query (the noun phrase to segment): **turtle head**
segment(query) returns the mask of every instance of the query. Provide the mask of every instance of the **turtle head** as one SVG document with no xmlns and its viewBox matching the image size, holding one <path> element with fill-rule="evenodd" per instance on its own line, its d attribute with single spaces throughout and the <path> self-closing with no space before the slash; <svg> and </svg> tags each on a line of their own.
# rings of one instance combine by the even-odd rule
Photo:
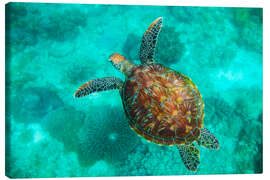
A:
<svg viewBox="0 0 270 180">
<path fill-rule="evenodd" d="M 118 53 L 112 53 L 114 54 L 110 55 L 109 60 L 113 65 L 117 69 L 121 71 L 121 69 L 123 62 L 127 61 L 126 60 L 126 58 L 120 54 Z"/>
<path fill-rule="evenodd" d="M 112 53 L 114 54 L 110 55 L 109 60 L 113 65 L 114 67 L 123 73 L 127 76 L 130 74 L 132 70 L 136 65 L 130 61 L 120 54 L 118 53 Z"/>
</svg>

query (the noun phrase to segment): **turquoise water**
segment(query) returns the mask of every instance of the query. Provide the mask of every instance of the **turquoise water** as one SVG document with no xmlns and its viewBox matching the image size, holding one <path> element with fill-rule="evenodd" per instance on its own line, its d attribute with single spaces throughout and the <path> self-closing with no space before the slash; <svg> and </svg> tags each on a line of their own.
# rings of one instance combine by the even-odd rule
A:
<svg viewBox="0 0 270 180">
<path fill-rule="evenodd" d="M 262 173 L 262 126 L 263 108 L 262 101 L 263 83 L 262 38 L 262 8 L 230 8 L 138 6 L 85 5 L 23 3 L 11 3 L 6 6 L 6 148 L 6 175 L 13 178 L 48 177 L 103 176 L 214 174 Z M 142 35 L 147 28 L 156 18 L 162 16 L 164 19 L 163 26 L 157 46 L 155 60 L 190 77 L 198 87 L 205 103 L 205 126 L 216 136 L 220 143 L 220 149 L 216 151 L 199 147 L 201 163 L 197 172 L 191 172 L 186 169 L 175 146 L 169 147 L 150 143 L 135 134 L 128 126 L 128 121 L 125 116 L 118 90 L 93 94 L 81 99 L 74 99 L 73 94 L 80 85 L 94 78 L 110 76 L 115 76 L 124 79 L 123 75 L 114 68 L 108 60 L 109 55 L 115 52 L 119 52 L 136 63 L 140 63 L 138 54 Z"/>
</svg>

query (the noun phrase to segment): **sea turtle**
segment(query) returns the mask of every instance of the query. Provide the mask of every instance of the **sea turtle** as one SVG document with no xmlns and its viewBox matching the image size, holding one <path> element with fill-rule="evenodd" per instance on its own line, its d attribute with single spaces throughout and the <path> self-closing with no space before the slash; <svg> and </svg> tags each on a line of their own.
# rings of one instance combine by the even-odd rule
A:
<svg viewBox="0 0 270 180">
<path fill-rule="evenodd" d="M 204 109 L 204 105 L 201 94 L 195 84 L 186 76 L 154 61 L 154 51 L 156 46 L 159 33 L 162 27 L 163 18 L 159 17 L 147 29 L 143 36 L 140 51 L 140 58 L 141 64 L 135 64 L 118 53 L 112 54 L 109 59 L 115 68 L 121 71 L 126 77 L 124 82 L 120 79 L 116 77 L 109 77 L 94 79 L 82 85 L 74 94 L 75 98 L 83 97 L 92 93 L 108 90 L 119 89 L 123 104 L 124 109 L 129 121 L 131 128 L 140 136 L 151 142 L 161 145 L 176 145 L 184 163 L 187 168 L 192 171 L 196 171 L 200 163 L 199 156 L 199 149 L 192 143 L 196 142 L 199 145 L 209 149 L 219 149 L 219 144 L 214 135 L 210 133 L 207 129 L 203 127 Z"/>
</svg>

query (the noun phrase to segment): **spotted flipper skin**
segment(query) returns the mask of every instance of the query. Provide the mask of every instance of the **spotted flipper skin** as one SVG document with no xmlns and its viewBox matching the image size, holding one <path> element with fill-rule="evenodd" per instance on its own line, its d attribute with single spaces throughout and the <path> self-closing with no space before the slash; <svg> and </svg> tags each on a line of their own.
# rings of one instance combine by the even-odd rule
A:
<svg viewBox="0 0 270 180">
<path fill-rule="evenodd" d="M 95 92 L 118 89 L 122 87 L 123 83 L 121 79 L 114 77 L 106 77 L 104 78 L 94 79 L 84 84 L 75 92 L 74 97 L 76 98 L 83 97 Z"/>
<path fill-rule="evenodd" d="M 208 129 L 204 128 L 202 128 L 201 131 L 201 135 L 199 139 L 197 139 L 197 141 L 198 145 L 199 145 L 208 149 L 219 149 L 219 143 L 215 136 L 211 133 L 210 132 Z"/>
<path fill-rule="evenodd" d="M 159 34 L 160 31 L 162 27 L 163 18 L 161 17 L 159 18 L 158 18 L 150 25 L 146 31 L 143 36 L 141 45 L 140 50 L 140 59 L 142 64 L 149 64 L 153 62 L 154 62 L 154 53 L 157 42 L 157 41 Z"/>
<path fill-rule="evenodd" d="M 191 145 L 178 145 L 178 149 L 182 158 L 182 160 L 187 169 L 193 171 L 197 171 L 198 167 L 200 163 L 200 156 L 199 149 L 193 144 L 189 144 Z"/>
</svg>

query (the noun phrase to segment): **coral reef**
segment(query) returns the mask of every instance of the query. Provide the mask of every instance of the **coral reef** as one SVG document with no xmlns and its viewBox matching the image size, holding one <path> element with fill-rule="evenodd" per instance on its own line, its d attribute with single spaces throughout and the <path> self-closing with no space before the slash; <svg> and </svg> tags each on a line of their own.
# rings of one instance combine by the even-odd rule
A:
<svg viewBox="0 0 270 180">
<path fill-rule="evenodd" d="M 165 146 L 160 146 L 148 142 L 144 142 L 146 143 L 140 146 L 133 152 L 128 155 L 128 159 L 121 164 L 116 165 L 117 168 L 116 175 L 123 176 L 143 176 L 164 175 L 187 174 L 192 174 L 186 171 L 177 148 L 174 146 L 169 147 Z M 138 150 L 143 148 L 143 153 Z"/>
<path fill-rule="evenodd" d="M 139 138 L 129 127 L 128 121 L 121 107 L 114 107 L 106 106 L 104 107 L 96 107 L 96 110 L 92 110 L 88 118 L 86 119 L 82 129 L 78 132 L 79 140 L 80 145 L 77 153 L 80 163 L 84 166 L 88 166 L 92 164 L 96 161 L 102 159 L 110 163 L 114 163 L 126 159 L 129 153 L 137 146 Z"/>
<path fill-rule="evenodd" d="M 30 11 L 29 13 L 29 8 L 23 3 L 8 3 L 6 7 L 6 32 L 7 30 L 6 37 L 6 45 L 9 46 L 17 46 L 15 47 L 19 49 L 17 50 L 21 50 L 27 47 L 27 46 L 31 46 L 35 45 L 38 41 L 37 33 L 35 33 L 38 29 L 39 27 L 32 24 L 37 22 L 35 18 L 35 20 L 28 21 L 27 18 L 32 15 Z"/>
<path fill-rule="evenodd" d="M 39 70 L 40 65 L 38 64 L 33 63 L 39 55 L 39 54 L 36 50 L 30 49 L 31 50 L 26 50 L 20 53 L 18 52 L 14 54 L 13 53 L 15 52 L 8 52 L 6 56 L 6 65 L 5 63 L 6 69 L 6 87 L 10 88 L 12 90 L 6 92 L 19 92 L 26 87 L 31 83 L 36 81 L 37 80 L 39 76 L 37 76 L 36 72 L 31 70 L 30 68 L 34 68 L 35 70 Z"/>
<path fill-rule="evenodd" d="M 139 60 L 139 53 L 141 41 L 141 37 L 136 35 L 137 34 L 131 33 L 127 35 L 127 38 L 124 44 L 123 45 L 122 52 L 123 50 L 123 55 L 124 55 L 129 59 L 133 61 L 135 60 Z"/>
<path fill-rule="evenodd" d="M 25 123 L 40 122 L 43 117 L 49 112 L 53 110 L 63 106 L 63 102 L 61 100 L 55 93 L 55 92 L 47 88 L 36 87 L 32 87 L 30 88 L 24 88 L 19 91 L 15 93 L 10 94 L 7 99 L 8 105 L 8 109 L 10 113 L 11 116 L 13 116 L 15 121 L 23 122 Z"/>
<path fill-rule="evenodd" d="M 159 37 L 155 53 L 155 60 L 158 62 L 166 64 L 164 65 L 169 65 L 176 62 L 181 60 L 181 58 L 185 52 L 185 47 L 183 43 L 181 42 L 180 37 L 180 33 L 173 27 L 168 26 L 164 26 L 161 31 Z M 124 54 L 127 58 L 132 60 L 134 61 L 139 59 L 139 50 L 141 42 L 142 37 L 139 36 L 133 33 L 129 33 L 122 49 Z"/>
<path fill-rule="evenodd" d="M 6 150 L 6 175 L 10 178 L 35 178 L 58 177 L 74 177 L 107 176 L 114 176 L 114 169 L 115 168 L 103 161 L 97 162 L 94 166 L 85 168 L 81 166 L 78 161 L 76 153 L 72 152 L 67 152 L 64 144 L 53 138 L 38 124 L 25 125 L 25 124 L 17 122 L 10 120 L 11 126 L 10 131 L 6 131 L 8 137 L 10 137 L 8 143 L 10 144 Z M 61 131 L 61 128 L 57 130 Z"/>
<path fill-rule="evenodd" d="M 237 30 L 231 26 L 230 22 L 224 20 L 225 16 L 227 19 L 230 14 L 225 8 L 220 8 L 218 9 L 214 8 L 186 7 L 192 14 L 190 19 L 188 19 L 188 22 L 183 21 L 179 26 L 181 30 L 181 39 L 184 44 L 185 42 L 186 51 L 185 55 L 188 55 L 187 59 L 182 61 L 195 63 L 192 65 L 198 67 L 196 68 L 207 67 L 216 68 L 230 65 L 236 56 L 238 48 L 237 42 L 238 34 Z M 173 7 L 172 10 L 175 9 L 175 15 L 186 11 L 181 8 Z M 206 11 L 209 13 L 204 13 Z"/>
<path fill-rule="evenodd" d="M 217 42 L 212 41 L 211 43 L 210 41 L 206 47 L 205 42 L 201 41 L 197 42 L 192 49 L 192 55 L 191 53 L 192 59 L 196 57 L 198 66 L 200 67 L 204 66 L 205 67 L 224 67 L 230 65 L 233 59 L 236 57 L 237 53 L 237 47 L 234 41 L 230 41 L 232 40 L 230 39 L 226 40 Z"/>
<path fill-rule="evenodd" d="M 245 121 L 242 128 L 238 135 L 238 142 L 234 150 L 236 159 L 235 157 L 234 161 L 233 166 L 238 169 L 242 173 L 249 173 L 251 172 L 262 173 L 262 126 L 260 122 L 262 122 L 262 114 L 258 115 L 260 116 L 254 117 L 248 117 Z"/>
<path fill-rule="evenodd" d="M 87 24 L 87 14 L 83 11 L 76 7 L 72 8 L 67 8 L 61 11 L 57 10 L 57 5 L 51 4 L 47 10 L 47 15 L 44 15 L 44 10 L 36 8 L 35 4 L 29 5 L 22 3 L 11 3 L 6 6 L 6 32 L 7 30 L 6 39 L 7 39 L 6 44 L 8 46 L 14 46 L 19 50 L 25 49 L 29 46 L 34 46 L 40 41 L 45 40 L 60 41 L 60 42 L 72 40 L 78 36 L 81 27 L 85 27 Z"/>
<path fill-rule="evenodd" d="M 89 66 L 83 66 L 80 64 L 71 64 L 66 66 L 67 68 L 67 70 L 65 72 L 65 76 L 63 78 L 63 82 L 67 82 L 71 84 L 72 85 L 76 85 L 76 87 L 79 87 L 81 85 L 80 83 L 89 81 L 91 78 L 95 76 L 96 71 L 88 65 Z"/>
<path fill-rule="evenodd" d="M 262 123 L 262 115 L 261 117 L 262 109 L 262 95 L 259 89 L 253 87 L 249 89 L 235 89 L 228 94 L 228 97 L 224 96 L 228 102 L 221 98 L 216 95 L 212 97 L 205 98 L 205 125 L 211 129 L 214 129 L 218 136 L 225 136 L 232 139 L 232 141 L 238 141 L 235 144 L 233 152 L 236 153 L 237 161 L 236 159 L 232 159 L 234 165 L 234 169 L 239 169 L 243 173 L 248 173 L 252 171 L 244 171 L 247 170 L 253 170 L 260 171 L 260 147 L 262 143 Z M 244 168 L 244 161 L 249 162 Z M 251 154 L 248 158 L 243 156 L 247 154 Z M 226 147 L 226 143 L 222 145 Z M 242 95 L 239 96 L 240 91 Z M 225 150 L 229 152 L 229 149 Z M 254 158 L 254 161 L 251 159 Z"/>
<path fill-rule="evenodd" d="M 207 128 L 211 130 L 212 129 L 214 130 L 215 134 L 218 134 L 218 136 L 224 136 L 232 138 L 237 138 L 238 134 L 238 133 L 242 127 L 245 116 L 241 116 L 235 113 L 235 107 L 231 105 L 224 99 L 218 95 L 213 95 L 213 97 L 208 97 L 204 99 L 205 107 L 205 114 L 204 123 Z"/>
<path fill-rule="evenodd" d="M 233 8 L 231 9 L 233 14 L 232 19 L 233 17 L 233 23 L 238 27 L 245 27 L 250 25 L 250 21 L 253 21 L 255 23 L 262 24 L 263 21 L 263 17 L 262 8 Z"/>
<path fill-rule="evenodd" d="M 248 88 L 233 88 L 231 91 L 230 95 L 234 101 L 234 109 L 236 114 L 239 115 L 252 116 L 261 113 L 263 109 L 262 105 L 263 97 L 263 91 L 258 86 L 254 85 Z M 240 91 L 242 95 L 240 96 L 239 97 L 239 93 Z"/>
<path fill-rule="evenodd" d="M 12 127 L 12 131 L 7 132 L 10 137 L 9 143 L 10 147 L 6 153 L 6 175 L 11 178 L 24 178 L 57 177 L 61 177 L 68 176 L 72 175 L 72 171 L 76 172 L 75 168 L 76 166 L 76 159 L 70 155 L 66 158 L 70 158 L 67 160 L 63 159 L 63 145 L 55 140 L 50 138 L 41 128 L 39 124 L 35 124 L 27 125 L 13 121 L 11 121 Z M 65 171 L 61 170 L 64 167 L 71 167 L 72 164 L 73 168 Z M 20 141 L 23 139 L 24 144 Z M 77 173 L 79 176 L 80 174 L 78 171 Z M 30 141 L 31 138 L 34 141 Z"/>
<path fill-rule="evenodd" d="M 257 53 L 262 53 L 262 35 L 263 37 L 262 30 L 263 26 L 262 28 L 263 17 L 262 8 L 233 8 L 232 10 L 233 16 L 231 21 L 235 26 L 237 29 L 239 34 L 239 38 L 237 41 L 238 45 L 249 50 L 259 52 Z"/>
<path fill-rule="evenodd" d="M 69 55 L 75 51 L 76 51 L 76 48 L 74 42 L 65 42 L 64 44 L 60 42 L 55 41 L 50 44 L 50 48 L 49 46 L 47 50 L 48 51 L 48 55 L 50 56 L 58 59 L 63 58 Z"/>
<path fill-rule="evenodd" d="M 157 62 L 163 63 L 164 65 L 168 65 L 176 62 L 181 60 L 181 58 L 185 52 L 185 48 L 184 44 L 180 41 L 180 32 L 177 32 L 175 28 L 176 27 L 164 26 L 161 31 L 159 37 L 157 44 L 155 55 L 155 60 L 156 58 Z"/>
<path fill-rule="evenodd" d="M 79 28 L 81 27 L 85 27 L 86 25 L 86 14 L 83 12 L 78 8 L 69 8 L 63 11 L 57 11 L 52 14 L 46 19 L 45 19 L 41 22 L 42 30 L 41 35 L 44 35 L 44 37 L 52 40 L 61 41 L 71 40 L 77 37 L 79 33 Z"/>
<path fill-rule="evenodd" d="M 13 3 L 9 3 L 6 7 L 6 15 L 7 15 L 6 17 L 8 21 L 6 22 L 9 23 L 11 22 L 9 20 L 14 18 L 14 20 L 18 20 L 21 17 L 23 17 L 27 15 L 27 11 L 25 6 L 23 5 L 25 4 Z"/>
<path fill-rule="evenodd" d="M 63 143 L 65 148 L 70 151 L 77 151 L 78 141 L 77 132 L 79 131 L 83 124 L 86 116 L 83 112 L 77 111 L 70 107 L 65 106 L 67 107 L 56 109 L 58 110 L 52 111 L 43 119 L 42 123 L 42 127 L 54 138 Z"/>
<path fill-rule="evenodd" d="M 173 17 L 177 19 L 177 20 L 181 22 L 188 23 L 192 22 L 194 19 L 194 18 L 198 17 L 199 12 L 200 8 L 196 7 L 187 7 L 183 6 L 183 7 L 172 6 L 168 6 L 167 8 Z"/>
<path fill-rule="evenodd" d="M 231 106 L 223 99 L 220 96 L 216 95 L 217 96 L 209 97 L 208 97 L 204 99 L 205 109 L 205 119 L 204 121 L 206 125 L 210 124 L 215 127 L 222 123 L 228 123 L 228 118 L 231 118 L 231 114 L 232 115 L 234 110 L 232 106 Z"/>
</svg>

